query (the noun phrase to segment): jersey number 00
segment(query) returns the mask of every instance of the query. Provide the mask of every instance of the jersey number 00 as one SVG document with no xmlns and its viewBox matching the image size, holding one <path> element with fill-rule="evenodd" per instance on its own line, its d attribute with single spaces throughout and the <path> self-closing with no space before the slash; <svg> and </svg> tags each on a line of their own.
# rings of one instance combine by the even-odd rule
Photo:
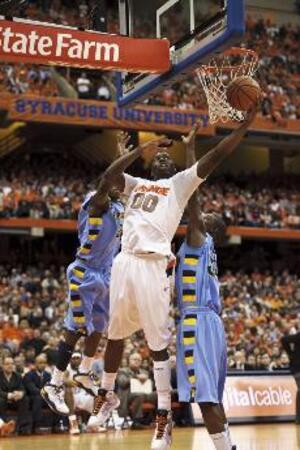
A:
<svg viewBox="0 0 300 450">
<path fill-rule="evenodd" d="M 136 193 L 133 199 L 131 206 L 132 209 L 141 209 L 146 212 L 153 212 L 158 204 L 159 198 L 157 195 L 140 193 Z"/>
</svg>

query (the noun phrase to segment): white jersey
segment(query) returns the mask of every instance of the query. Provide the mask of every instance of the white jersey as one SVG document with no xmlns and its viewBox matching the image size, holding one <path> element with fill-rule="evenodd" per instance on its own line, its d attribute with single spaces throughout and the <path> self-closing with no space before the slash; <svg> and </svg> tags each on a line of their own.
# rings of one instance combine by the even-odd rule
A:
<svg viewBox="0 0 300 450">
<path fill-rule="evenodd" d="M 125 188 L 124 193 L 129 196 L 125 212 L 123 228 L 122 247 L 122 251 L 137 254 L 152 252 L 167 256 L 171 255 L 171 242 L 176 232 L 188 200 L 196 189 L 204 180 L 198 177 L 197 172 L 197 163 L 193 167 L 178 173 L 171 178 L 154 181 L 138 178 L 125 174 Z"/>
</svg>

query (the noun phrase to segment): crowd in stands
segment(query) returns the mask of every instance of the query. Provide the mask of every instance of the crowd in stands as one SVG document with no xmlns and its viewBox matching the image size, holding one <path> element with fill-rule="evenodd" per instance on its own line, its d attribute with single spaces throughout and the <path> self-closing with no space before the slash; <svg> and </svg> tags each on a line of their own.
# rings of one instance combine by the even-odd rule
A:
<svg viewBox="0 0 300 450">
<path fill-rule="evenodd" d="M 24 94 L 37 95 L 49 97 L 65 95 L 65 91 L 61 90 L 53 76 L 53 70 L 44 66 L 28 65 L 2 65 L 0 67 L 0 93 L 8 92 L 14 94 Z M 87 72 L 76 71 L 72 71 L 70 75 L 67 75 L 65 68 L 58 71 L 68 82 L 67 86 L 71 86 L 71 91 L 80 99 L 96 99 L 100 101 L 111 101 L 114 90 L 113 84 L 111 77 L 107 76 L 100 72 L 93 77 L 87 75 Z"/>
<path fill-rule="evenodd" d="M 96 168 L 85 167 L 82 162 L 69 157 L 56 154 L 44 156 L 40 158 L 27 155 L 21 161 L 19 155 L 17 166 L 13 157 L 4 159 L 0 169 L 0 218 L 20 217 L 62 219 L 75 219 L 85 194 L 93 188 L 93 184 L 98 175 Z M 228 176 L 211 181 L 201 187 L 201 195 L 202 207 L 204 211 L 215 211 L 222 214 L 227 224 L 242 226 L 282 228 L 300 228 L 300 212 L 299 177 L 290 176 L 284 179 L 277 180 L 266 176 L 240 176 L 236 179 Z M 68 171 L 64 170 L 67 165 Z"/>
<path fill-rule="evenodd" d="M 46 266 L 41 263 L 35 266 L 9 265 L 0 265 L 0 354 L 3 372 L 0 373 L 0 417 L 6 417 L 5 412 L 21 411 L 25 414 L 18 415 L 17 429 L 25 434 L 34 430 L 40 433 L 41 423 L 41 412 L 45 406 L 39 396 L 38 390 L 49 378 L 57 357 L 57 346 L 62 332 L 63 320 L 67 305 L 66 300 L 67 286 L 64 267 Z M 299 331 L 300 317 L 300 281 L 296 274 L 290 273 L 286 270 L 281 272 L 262 272 L 256 270 L 248 273 L 240 271 L 225 271 L 220 278 L 224 309 L 223 313 L 228 341 L 228 367 L 230 371 L 257 370 L 271 371 L 289 369 L 289 360 L 281 345 L 281 336 Z M 149 354 L 143 334 L 140 332 L 127 340 L 121 369 L 118 380 L 118 388 L 122 401 L 119 413 L 122 417 L 129 417 L 136 428 L 151 423 L 151 414 L 143 412 L 143 403 L 155 405 L 156 395 L 153 389 L 153 376 Z M 176 320 L 177 314 L 175 306 L 170 314 L 170 326 L 173 332 L 173 337 L 170 349 L 173 367 L 172 384 L 175 395 L 176 383 Z M 142 396 L 130 395 L 130 385 L 127 380 L 131 376 L 148 388 Z M 103 351 L 106 339 L 102 339 L 94 365 L 94 371 L 100 380 L 103 368 Z M 51 415 L 51 425 L 56 431 L 65 426 L 58 417 Z M 80 343 L 71 365 L 74 371 L 82 349 Z M 11 391 L 5 381 L 6 373 L 12 372 Z M 181 412 L 179 420 L 188 420 L 185 411 Z M 20 392 L 15 397 L 11 395 L 7 398 L 7 392 Z M 30 407 L 33 415 L 27 415 Z M 41 374 L 37 378 L 36 370 Z M 28 422 L 30 416 L 33 422 Z"/>
<path fill-rule="evenodd" d="M 288 119 L 300 119 L 300 113 L 300 52 L 299 48 L 300 28 L 288 24 L 280 27 L 270 21 L 261 19 L 255 21 L 249 17 L 247 21 L 247 32 L 242 46 L 256 50 L 260 57 L 259 68 L 257 78 L 264 92 L 264 96 L 261 110 L 262 115 L 280 123 Z M 48 69 L 30 66 L 3 65 L 0 68 L 0 90 L 7 90 L 13 93 L 26 93 L 56 96 L 60 93 Z M 67 0 L 56 0 L 52 2 L 43 0 L 29 2 L 28 8 L 20 13 L 27 17 L 44 21 L 49 21 L 66 25 L 88 27 L 90 12 L 96 1 L 85 1 L 71 2 Z M 115 98 L 114 75 L 103 75 L 99 72 L 81 72 L 77 70 L 62 71 L 75 90 L 79 98 L 86 99 L 110 100 Z M 151 104 L 172 107 L 183 109 L 202 108 L 206 105 L 205 96 L 196 79 L 191 77 L 185 81 L 177 84 L 165 90 L 162 94 L 152 96 L 147 100 Z M 108 32 L 118 32 L 118 19 L 115 13 L 118 7 L 109 9 Z"/>
</svg>

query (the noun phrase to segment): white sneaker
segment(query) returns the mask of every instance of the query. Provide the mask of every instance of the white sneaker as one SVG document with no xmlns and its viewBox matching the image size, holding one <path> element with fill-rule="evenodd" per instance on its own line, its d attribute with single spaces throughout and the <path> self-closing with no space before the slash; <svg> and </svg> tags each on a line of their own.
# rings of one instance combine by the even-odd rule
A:
<svg viewBox="0 0 300 450">
<path fill-rule="evenodd" d="M 70 419 L 69 417 L 69 431 L 70 435 L 79 435 L 80 433 L 80 431 L 77 419 Z"/>
<path fill-rule="evenodd" d="M 90 431 L 98 430 L 100 427 L 104 427 L 112 412 L 114 410 L 118 408 L 120 404 L 120 401 L 116 395 L 111 391 L 107 392 L 106 390 L 100 389 L 96 398 L 95 397 L 94 409 L 92 414 L 89 419 L 87 426 L 87 430 Z"/>
<path fill-rule="evenodd" d="M 68 416 L 70 413 L 69 409 L 65 402 L 64 397 L 64 390 L 63 386 L 58 386 L 53 384 L 47 383 L 41 390 L 41 395 L 52 411 L 60 415 L 64 415 Z"/>
<path fill-rule="evenodd" d="M 152 441 L 151 446 L 151 450 L 166 450 L 171 446 L 172 442 L 172 414 L 166 410 L 158 410 L 156 418 L 156 427 L 154 435 Z"/>
<path fill-rule="evenodd" d="M 78 373 L 73 376 L 74 381 L 78 387 L 83 389 L 84 390 L 89 394 L 94 397 L 96 397 L 98 393 L 99 388 L 100 387 L 96 385 L 97 378 L 95 376 L 92 372 L 87 372 L 89 373 Z"/>
</svg>

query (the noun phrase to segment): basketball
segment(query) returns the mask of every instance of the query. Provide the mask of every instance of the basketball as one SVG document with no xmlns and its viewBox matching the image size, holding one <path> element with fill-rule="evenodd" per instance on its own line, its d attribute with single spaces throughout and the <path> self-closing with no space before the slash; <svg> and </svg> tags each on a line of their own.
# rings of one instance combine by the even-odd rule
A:
<svg viewBox="0 0 300 450">
<path fill-rule="evenodd" d="M 231 107 L 240 111 L 248 111 L 252 105 L 256 103 L 261 94 L 261 89 L 259 85 L 253 78 L 244 76 L 237 78 L 228 85 L 227 92 L 227 100 Z"/>
</svg>

